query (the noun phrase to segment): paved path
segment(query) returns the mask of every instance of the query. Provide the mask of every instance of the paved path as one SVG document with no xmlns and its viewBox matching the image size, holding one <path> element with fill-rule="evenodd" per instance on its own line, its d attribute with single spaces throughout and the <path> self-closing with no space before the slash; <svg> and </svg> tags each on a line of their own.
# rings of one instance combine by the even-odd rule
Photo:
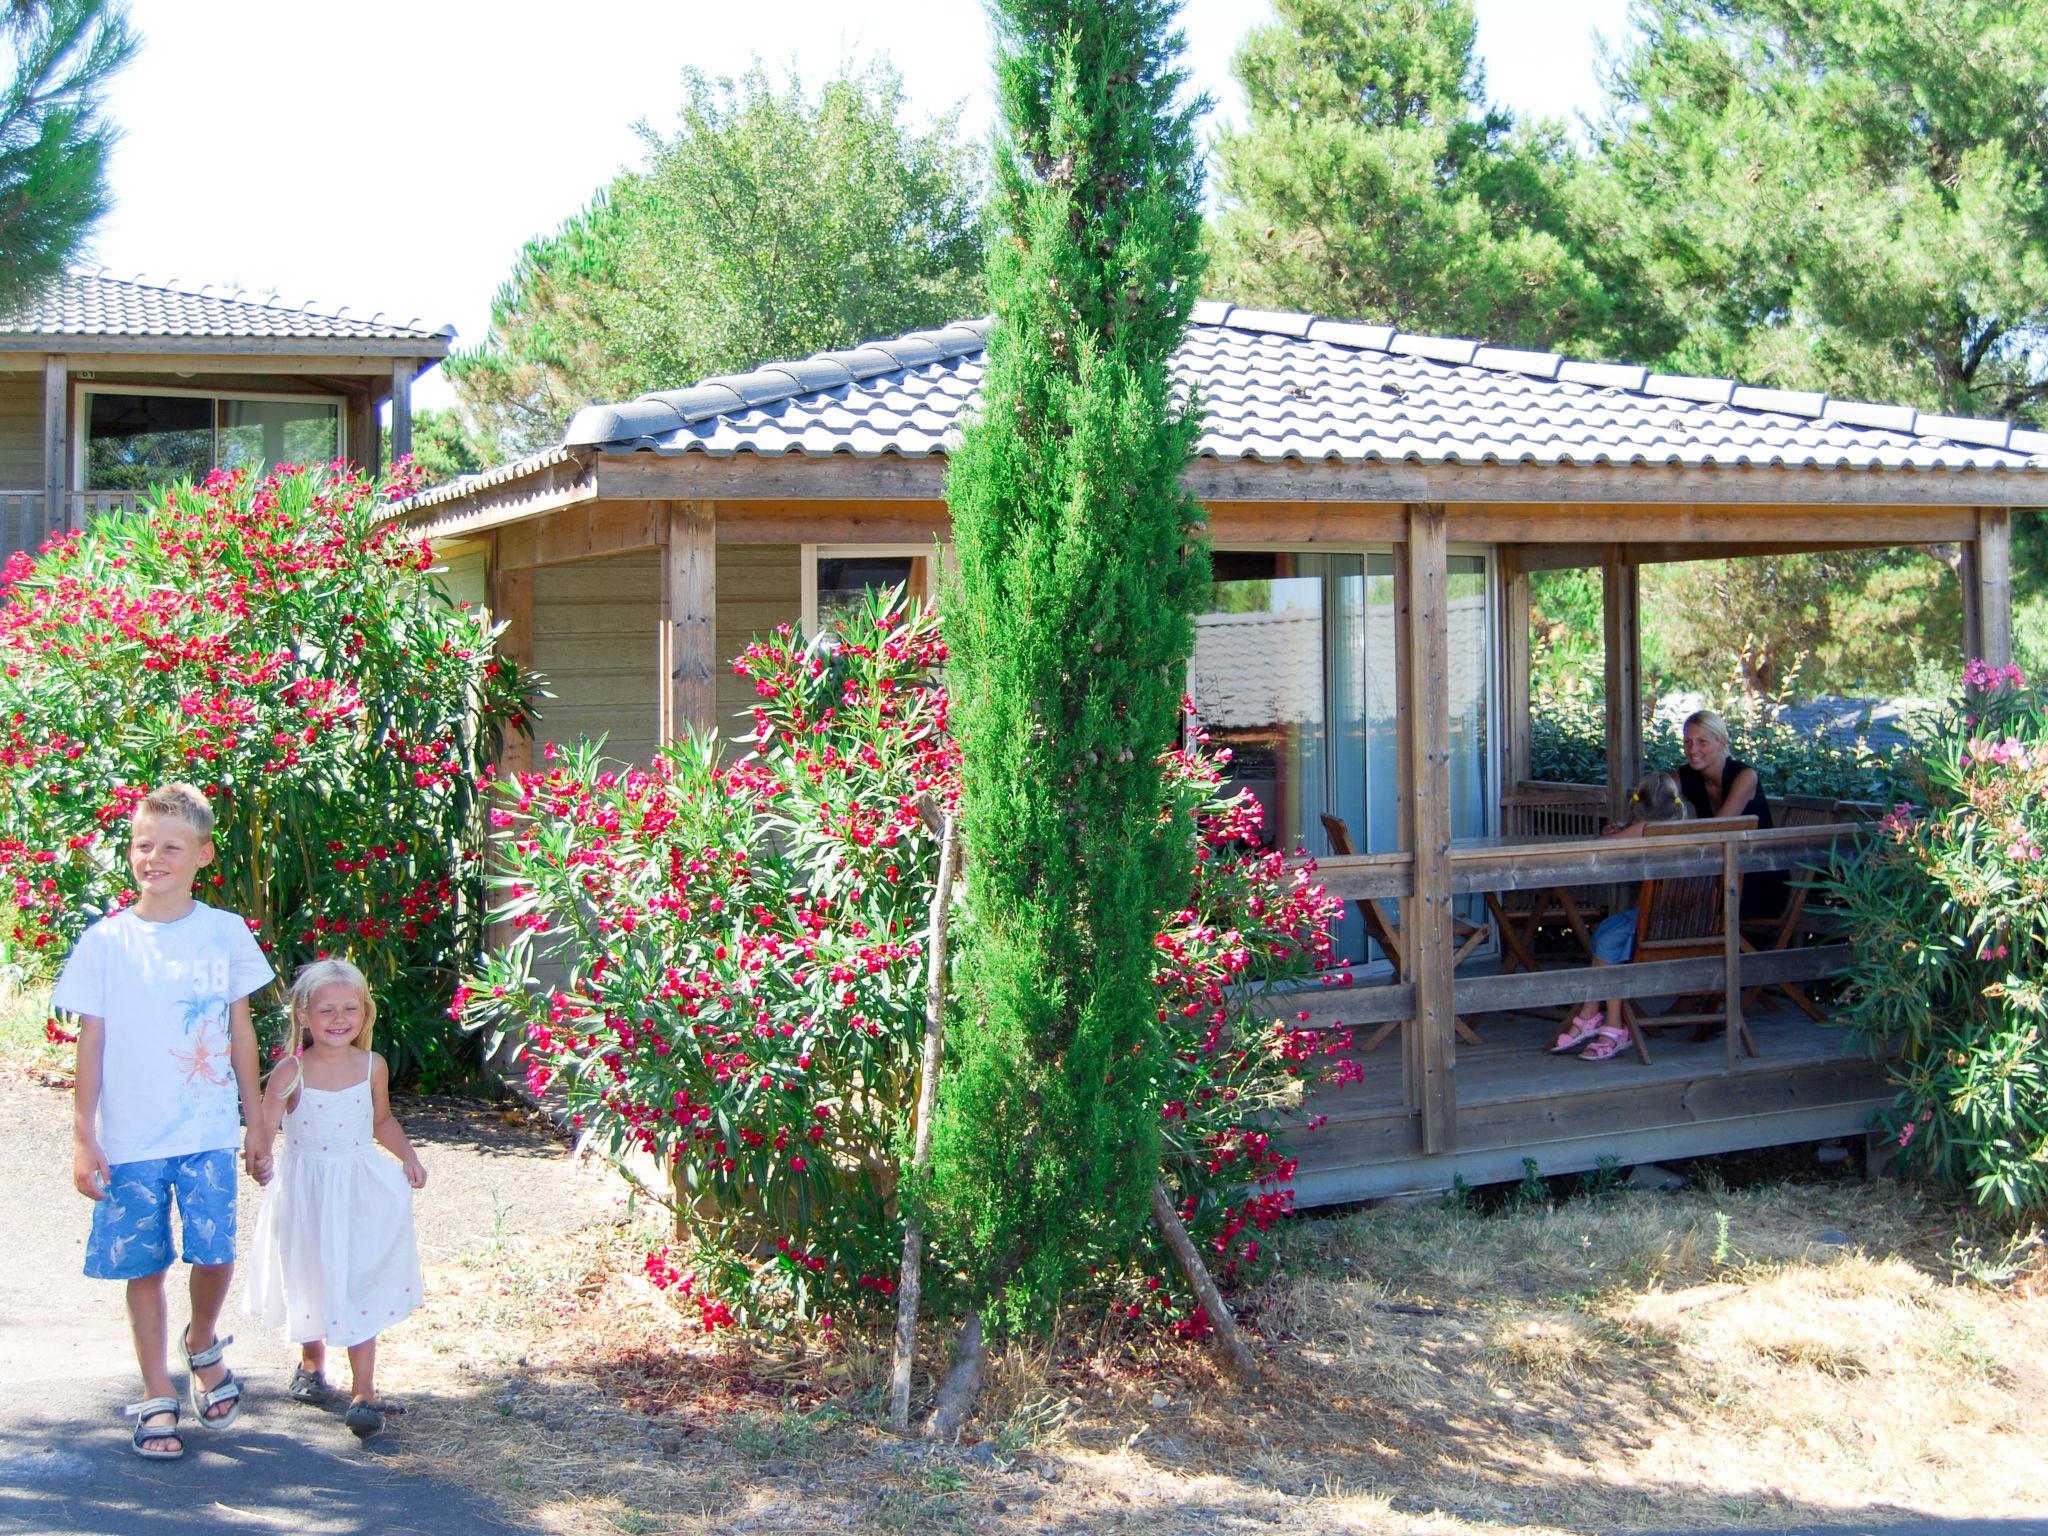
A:
<svg viewBox="0 0 2048 1536">
<path fill-rule="evenodd" d="M 176 1463 L 147 1463 L 129 1453 L 121 1406 L 141 1396 L 118 1287 L 80 1275 L 88 1204 L 70 1188 L 69 1094 L 0 1074 L 0 1459 L 0 1535 L 91 1532 L 93 1536 L 162 1536 L 192 1532 L 294 1531 L 316 1536 L 423 1533 L 452 1536 L 537 1530 L 452 1486 L 391 1470 L 383 1458 L 402 1445 L 404 1419 L 368 1446 L 359 1446 L 334 1416 L 290 1402 L 281 1392 L 288 1346 L 238 1315 L 239 1284 L 222 1329 L 239 1337 L 229 1356 L 249 1385 L 244 1411 L 234 1428 L 216 1436 L 185 1422 L 187 1455 Z M 614 1199 L 598 1177 L 573 1169 L 559 1144 L 531 1127 L 445 1100 L 398 1107 L 430 1175 L 417 1207 L 422 1256 L 428 1264 L 510 1235 L 569 1230 L 609 1212 Z M 241 1228 L 245 1246 L 255 1218 L 254 1186 L 244 1181 Z M 172 1327 L 183 1322 L 182 1269 L 173 1269 Z"/>
</svg>

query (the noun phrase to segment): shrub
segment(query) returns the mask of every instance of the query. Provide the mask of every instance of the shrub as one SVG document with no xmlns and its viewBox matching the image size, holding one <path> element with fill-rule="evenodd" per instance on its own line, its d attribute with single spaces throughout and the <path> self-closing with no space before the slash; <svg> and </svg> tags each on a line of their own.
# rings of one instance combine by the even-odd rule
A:
<svg viewBox="0 0 2048 1536">
<path fill-rule="evenodd" d="M 386 518 L 385 501 L 411 488 L 402 475 L 378 488 L 337 469 L 224 474 L 169 491 L 156 509 L 109 518 L 9 562 L 0 626 L 0 868 L 19 913 L 13 938 L 29 950 L 60 953 L 92 918 L 130 899 L 125 847 L 130 809 L 150 785 L 171 777 L 196 781 L 215 801 L 217 861 L 202 874 L 197 895 L 246 916 L 280 971 L 323 952 L 348 952 L 369 974 L 383 1005 L 377 1039 L 399 1077 L 441 1083 L 463 1070 L 445 1013 L 462 965 L 481 937 L 481 783 L 520 704 L 521 679 L 492 655 L 492 632 L 438 591 L 427 545 Z"/>
<path fill-rule="evenodd" d="M 750 645 L 735 664 L 759 697 L 752 755 L 723 761 L 715 739 L 678 741 L 646 767 L 614 772 L 592 744 L 574 747 L 506 789 L 505 895 L 516 938 L 488 960 L 463 996 L 464 1020 L 522 1034 L 532 1089 L 561 1092 L 574 1115 L 614 1157 L 645 1153 L 668 1172 L 690 1257 L 651 1255 L 649 1274 L 695 1299 L 706 1325 L 767 1325 L 878 1306 L 892 1293 L 901 1248 L 905 1153 L 924 1025 L 925 945 L 938 856 L 929 814 L 956 803 L 958 757 L 935 668 L 945 656 L 935 615 L 874 598 L 843 637 L 796 648 L 787 630 Z M 1165 760 L 1170 799 L 1160 814 L 1198 849 L 1195 899 L 1156 924 L 1156 1014 L 1172 1042 L 1171 1091 L 1158 1105 L 1169 1183 L 1224 1278 L 1261 1259 L 1260 1236 L 1288 1207 L 1292 1166 L 1268 1117 L 1298 1116 L 1307 1082 L 1352 1074 L 1344 1031 L 1321 1036 L 1259 1015 L 1251 991 L 1325 966 L 1337 903 L 1277 856 L 1243 851 L 1259 812 L 1249 798 L 1222 799 L 1215 763 L 1195 750 Z M 1200 1328 L 1158 1254 L 1108 1251 L 1098 1230 L 1090 1259 L 1120 1308 Z M 940 1308 L 959 1298 L 958 1257 L 936 1249 L 926 1260 L 927 1288 Z"/>
<path fill-rule="evenodd" d="M 1924 812 L 1900 805 L 1861 858 L 1838 871 L 1833 884 L 1848 908 L 1853 959 L 1843 1017 L 1872 1047 L 1892 1050 L 1891 1075 L 1898 1088 L 1889 1127 L 1906 1160 L 1939 1177 L 1966 1182 L 1980 1201 L 2018 1211 L 2048 1208 L 2048 970 L 2048 717 L 2040 693 L 2026 688 L 2018 670 L 1971 662 L 1961 696 L 1918 742 L 1913 760 Z"/>
<path fill-rule="evenodd" d="M 1888 804 L 1918 794 L 1914 779 L 1904 769 L 1898 754 L 1873 748 L 1862 737 L 1846 743 L 1825 730 L 1803 731 L 1781 718 L 1774 704 L 1745 695 L 1719 706 L 1730 728 L 1730 754 L 1757 767 L 1767 795 L 1808 794 Z M 1605 713 L 1601 702 L 1581 692 L 1544 692 L 1533 703 L 1531 723 L 1531 760 L 1533 776 L 1544 781 L 1601 784 L 1606 778 Z M 1673 722 L 1659 717 L 1644 732 L 1644 763 L 1649 768 L 1683 762 L 1681 733 Z"/>
</svg>

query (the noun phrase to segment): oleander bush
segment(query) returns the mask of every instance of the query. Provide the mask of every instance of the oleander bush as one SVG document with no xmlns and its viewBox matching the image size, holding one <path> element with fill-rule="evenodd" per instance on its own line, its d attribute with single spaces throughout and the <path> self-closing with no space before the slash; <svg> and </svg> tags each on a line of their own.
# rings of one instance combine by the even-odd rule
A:
<svg viewBox="0 0 2048 1536">
<path fill-rule="evenodd" d="M 1918 781 L 1918 806 L 1899 804 L 1863 856 L 1838 870 L 1832 886 L 1848 908 L 1853 959 L 1843 1013 L 1849 1025 L 1876 1047 L 1889 1047 L 1897 1092 L 1888 1127 L 1907 1163 L 1937 1177 L 1966 1184 L 1980 1201 L 2017 1213 L 2048 1210 L 2048 826 L 2048 708 L 2016 668 L 1971 662 L 1958 697 L 1917 742 L 1909 763 Z"/>
<path fill-rule="evenodd" d="M 601 1148 L 666 1170 L 682 1243 L 648 1256 L 649 1276 L 695 1300 L 705 1326 L 777 1326 L 890 1306 L 902 1238 L 906 1148 L 924 1025 L 927 935 L 939 853 L 934 821 L 956 807 L 958 756 L 938 668 L 946 656 L 937 616 L 897 597 L 875 597 L 845 631 L 800 648 L 786 629 L 750 645 L 734 665 L 757 693 L 752 741 L 681 740 L 644 767 L 616 768 L 590 743 L 559 752 L 503 790 L 504 907 L 517 938 L 487 961 L 461 998 L 465 1021 L 522 1037 L 532 1090 L 558 1094 Z M 1153 985 L 1172 1054 L 1168 1088 L 1155 1107 L 1166 1147 L 1163 1174 L 1221 1280 L 1240 1277 L 1269 1256 L 1264 1234 L 1290 1206 L 1294 1164 L 1280 1140 L 1281 1125 L 1308 1126 L 1303 1093 L 1312 1083 L 1355 1078 L 1347 1030 L 1310 1031 L 1296 1014 L 1277 1022 L 1256 1005 L 1260 985 L 1309 977 L 1331 964 L 1329 927 L 1341 908 L 1301 869 L 1256 848 L 1257 802 L 1222 795 L 1217 761 L 1199 748 L 1168 754 L 1160 830 L 1188 838 L 1197 866 L 1196 892 L 1186 909 L 1157 915 Z M 1089 1254 L 1098 1304 L 1200 1333 L 1206 1327 L 1162 1251 L 1118 1251 L 1098 1228 Z M 925 1286 L 938 1310 L 960 1299 L 957 1257 L 930 1251 Z M 952 922 L 972 924 L 975 870 L 967 861 Z"/>
<path fill-rule="evenodd" d="M 199 898 L 245 915 L 280 974 L 321 953 L 346 953 L 364 968 L 381 1002 L 377 1041 L 399 1079 L 437 1086 L 467 1075 L 474 1047 L 446 1017 L 461 970 L 480 943 L 484 907 L 482 791 L 506 726 L 520 723 L 525 680 L 493 651 L 494 634 L 481 617 L 452 605 L 433 579 L 430 547 L 385 516 L 388 503 L 413 487 L 409 469 L 375 485 L 340 467 L 227 473 L 166 491 L 157 506 L 110 517 L 9 561 L 0 612 L 0 876 L 16 910 L 10 936 L 19 963 L 52 967 L 89 921 L 131 899 L 125 849 L 131 809 L 150 786 L 170 778 L 194 781 L 215 804 L 217 861 L 200 875 Z"/>
</svg>

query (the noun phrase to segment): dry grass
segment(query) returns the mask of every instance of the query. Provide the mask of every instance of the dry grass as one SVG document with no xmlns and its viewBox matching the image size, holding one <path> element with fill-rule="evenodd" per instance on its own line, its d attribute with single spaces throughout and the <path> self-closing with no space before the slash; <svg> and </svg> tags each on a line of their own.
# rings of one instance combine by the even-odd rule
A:
<svg viewBox="0 0 2048 1536">
<path fill-rule="evenodd" d="M 46 1037 L 45 1026 L 49 1018 L 49 987 L 40 985 L 19 987 L 0 981 L 0 1070 L 44 1085 L 68 1087 L 73 1077 L 74 1051 L 72 1046 L 55 1044 Z"/>
<path fill-rule="evenodd" d="M 436 1272 L 428 1313 L 389 1339 L 391 1385 L 415 1404 L 401 1442 L 415 1455 L 569 1533 L 1137 1531 L 1198 1534 L 1249 1526 L 1290 1531 L 1620 1531 L 1865 1520 L 1897 1514 L 2015 1516 L 2048 1508 L 2048 1455 L 2025 1435 L 2048 1391 L 2048 1286 L 2038 1272 L 2003 1290 L 1956 1280 L 1943 1256 L 1956 1240 L 1949 1216 L 1886 1183 L 1671 1196 L 1629 1193 L 1489 1218 L 1431 1208 L 1380 1209 L 1294 1228 L 1287 1269 L 1249 1301 L 1266 1343 L 1267 1381 L 1249 1393 L 1218 1379 L 1205 1353 L 1107 1334 L 997 1356 L 970 1448 L 929 1454 L 875 1427 L 884 1363 L 873 1345 L 743 1351 L 714 1347 L 636 1273 L 641 1246 L 631 1229 L 598 1229 L 542 1244 L 502 1246 Z"/>
</svg>

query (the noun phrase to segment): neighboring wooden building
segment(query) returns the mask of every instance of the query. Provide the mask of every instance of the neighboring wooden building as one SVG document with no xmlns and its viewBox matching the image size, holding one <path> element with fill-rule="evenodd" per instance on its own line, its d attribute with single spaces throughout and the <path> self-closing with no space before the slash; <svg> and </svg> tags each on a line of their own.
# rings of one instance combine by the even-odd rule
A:
<svg viewBox="0 0 2048 1536">
<path fill-rule="evenodd" d="M 0 315 L 0 558 L 80 523 L 87 511 L 128 505 L 153 486 L 183 477 L 198 479 L 217 466 L 331 461 L 342 456 L 374 471 L 380 454 L 380 409 L 390 401 L 395 453 L 410 450 L 410 390 L 415 377 L 447 354 L 453 329 L 289 303 L 254 294 L 75 270 L 17 313 Z"/>
<path fill-rule="evenodd" d="M 1657 876 L 1718 878 L 1812 862 L 1855 829 L 1831 825 L 1742 833 L 1710 829 L 1626 844 L 1531 840 L 1530 833 L 1591 830 L 1642 770 L 1637 571 L 1646 563 L 1854 547 L 1945 544 L 1963 549 L 1971 651 L 2008 660 L 2012 510 L 2048 503 L 2048 435 L 1961 419 L 1280 314 L 1201 305 L 1176 365 L 1207 414 L 1187 483 L 1207 508 L 1216 557 L 1216 609 L 1202 619 L 1190 686 L 1270 805 L 1276 836 L 1324 851 L 1333 817 L 1363 852 L 1322 862 L 1336 894 L 1399 905 L 1398 969 L 1350 917 L 1344 949 L 1370 959 L 1353 987 L 1285 1001 L 1320 1021 L 1391 1027 L 1398 1040 L 1368 1055 L 1366 1082 L 1320 1100 L 1329 1127 L 1302 1140 L 1301 1200 L 1311 1204 L 1517 1176 L 1530 1157 L 1545 1174 L 1858 1132 L 1886 1094 L 1881 1069 L 1789 1005 L 1750 1019 L 1759 1054 L 1738 1051 L 1739 1031 L 1597 1066 L 1541 1054 L 1552 1027 L 1527 1011 L 1579 1000 L 1597 987 L 1585 967 L 1498 976 L 1499 922 L 1537 894 Z M 985 326 L 977 322 L 793 362 L 579 413 L 560 448 L 418 498 L 405 515 L 475 572 L 518 653 L 549 675 L 556 693 L 541 726 L 552 740 L 605 733 L 623 758 L 690 726 L 728 726 L 750 703 L 727 663 L 751 635 L 799 618 L 807 627 L 865 585 L 922 581 L 948 530 L 944 456 L 979 382 Z M 1529 778 L 1529 573 L 1571 565 L 1604 572 L 1610 734 L 1606 788 L 1536 785 Z M 1745 955 L 1737 928 L 1702 955 L 1601 971 L 1602 995 L 1719 994 L 1739 1019 L 1745 990 L 1825 976 L 1843 953 L 1829 942 Z M 1476 1021 L 1482 1045 L 1460 1041 L 1455 1020 Z"/>
</svg>

